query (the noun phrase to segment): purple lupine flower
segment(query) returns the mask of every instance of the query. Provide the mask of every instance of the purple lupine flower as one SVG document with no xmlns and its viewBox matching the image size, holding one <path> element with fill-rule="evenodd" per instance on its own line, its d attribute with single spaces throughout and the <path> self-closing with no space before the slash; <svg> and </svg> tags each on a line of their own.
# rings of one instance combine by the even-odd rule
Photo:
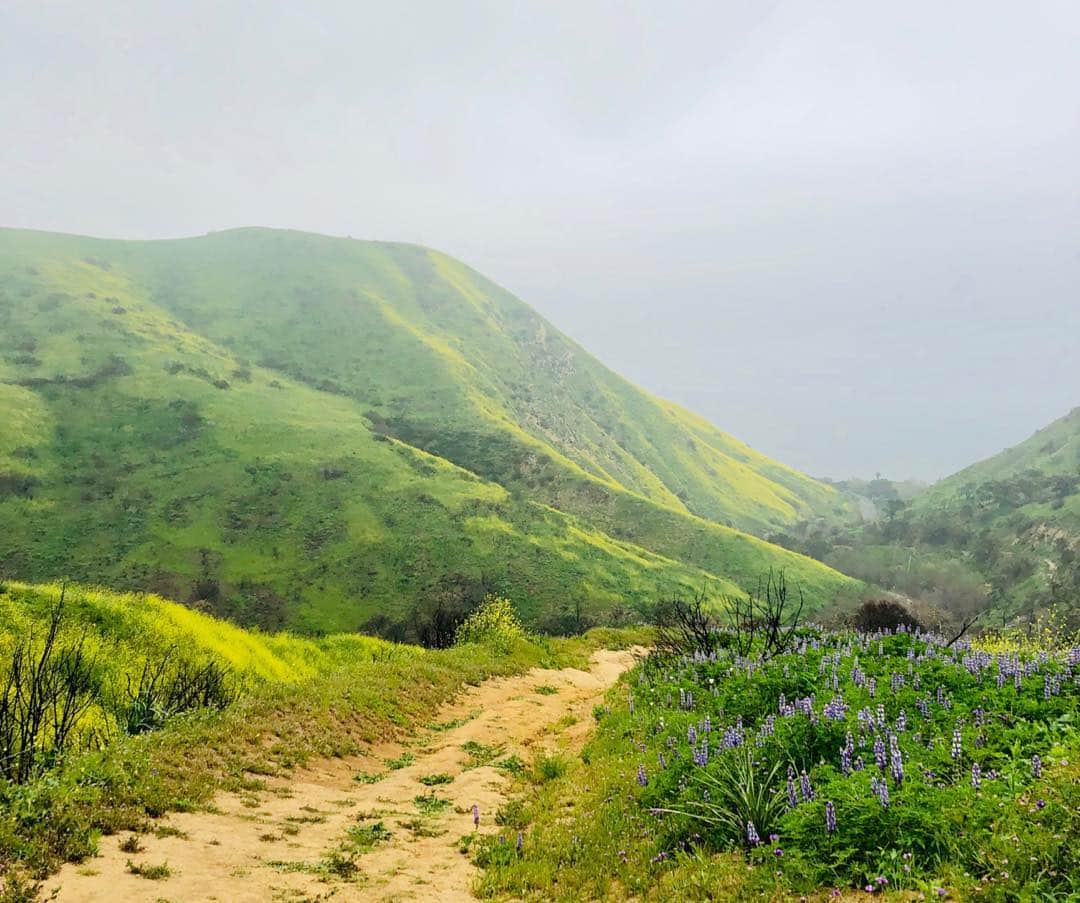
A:
<svg viewBox="0 0 1080 903">
<path fill-rule="evenodd" d="M 876 776 L 871 779 L 871 790 L 878 798 L 883 808 L 888 808 L 890 801 L 887 780 L 883 778 L 879 780 Z"/>
<path fill-rule="evenodd" d="M 951 748 L 951 757 L 955 760 L 961 759 L 962 753 L 962 736 L 960 726 L 955 726 L 953 734 Z"/>
<path fill-rule="evenodd" d="M 480 817 L 479 808 L 477 804 L 473 804 L 471 811 L 474 825 L 474 827 L 478 827 L 480 821 Z"/>
<path fill-rule="evenodd" d="M 902 784 L 904 776 L 904 771 L 902 755 L 898 745 L 896 744 L 895 738 L 890 750 L 890 762 L 892 775 L 895 782 L 898 785 Z"/>
<path fill-rule="evenodd" d="M 973 763 L 971 769 L 971 784 L 974 789 L 978 790 L 981 785 L 981 769 L 978 763 Z"/>
<path fill-rule="evenodd" d="M 852 771 L 851 755 L 847 747 L 845 746 L 840 748 L 840 765 L 842 773 L 845 777 L 850 775 Z"/>
<path fill-rule="evenodd" d="M 747 822 L 747 838 L 750 845 L 755 846 L 759 845 L 761 841 L 753 822 Z"/>
<path fill-rule="evenodd" d="M 805 770 L 801 771 L 800 780 L 800 788 L 802 799 L 807 802 L 813 801 L 815 795 L 809 778 Z"/>
<path fill-rule="evenodd" d="M 837 823 L 834 805 L 830 800 L 825 805 L 825 819 L 827 831 L 830 834 L 836 831 Z"/>
<path fill-rule="evenodd" d="M 875 763 L 880 770 L 884 772 L 886 768 L 886 757 L 885 746 L 880 736 L 875 738 L 873 748 Z"/>
<path fill-rule="evenodd" d="M 520 854 L 523 848 L 523 832 L 519 831 L 517 835 L 515 846 L 516 851 Z"/>
<path fill-rule="evenodd" d="M 797 807 L 798 803 L 798 799 L 796 794 L 795 785 L 793 779 L 789 776 L 787 780 L 787 792 L 789 808 L 793 809 Z"/>
<path fill-rule="evenodd" d="M 836 696 L 823 708 L 823 715 L 826 720 L 843 721 L 848 707 L 842 696 Z"/>
<path fill-rule="evenodd" d="M 863 758 L 860 756 L 855 759 L 852 766 L 854 771 L 858 772 L 863 770 L 865 766 L 864 763 Z"/>
<path fill-rule="evenodd" d="M 1042 763 L 1040 757 L 1037 755 L 1033 755 L 1031 762 L 1031 766 L 1032 774 L 1035 779 L 1040 779 L 1042 775 Z"/>
<path fill-rule="evenodd" d="M 648 786 L 648 780 L 645 768 L 643 764 L 639 764 L 636 780 L 639 785 L 644 788 Z"/>
</svg>

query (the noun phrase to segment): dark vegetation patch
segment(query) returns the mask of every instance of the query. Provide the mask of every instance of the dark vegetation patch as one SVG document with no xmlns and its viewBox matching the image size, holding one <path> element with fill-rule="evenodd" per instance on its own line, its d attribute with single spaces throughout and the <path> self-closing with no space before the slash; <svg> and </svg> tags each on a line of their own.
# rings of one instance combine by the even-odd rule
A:
<svg viewBox="0 0 1080 903">
<path fill-rule="evenodd" d="M 60 375 L 53 377 L 29 377 L 14 381 L 15 385 L 36 389 L 47 387 L 69 387 L 83 389 L 95 388 L 110 379 L 128 375 L 133 372 L 129 364 L 121 357 L 115 354 L 110 356 L 107 360 L 91 373 L 81 376 Z"/>
<path fill-rule="evenodd" d="M 915 629 L 924 629 L 924 625 L 903 605 L 893 600 L 866 600 L 858 608 L 852 620 L 852 626 L 857 630 L 867 633 L 886 630 L 895 631 L 900 628 Z"/>
<path fill-rule="evenodd" d="M 9 497 L 32 498 L 34 488 L 40 482 L 33 475 L 6 470 L 0 470 L 0 500 Z"/>
</svg>

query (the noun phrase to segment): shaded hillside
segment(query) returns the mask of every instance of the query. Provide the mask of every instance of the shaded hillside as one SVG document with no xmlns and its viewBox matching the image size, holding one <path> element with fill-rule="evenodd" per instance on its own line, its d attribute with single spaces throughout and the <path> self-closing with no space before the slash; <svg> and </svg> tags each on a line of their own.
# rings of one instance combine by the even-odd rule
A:
<svg viewBox="0 0 1080 903">
<path fill-rule="evenodd" d="M 126 243 L 0 230 L 0 408 L 8 427 L 0 438 L 0 570 L 12 576 L 46 580 L 62 575 L 194 600 L 243 623 L 308 630 L 355 629 L 377 615 L 404 620 L 418 599 L 484 582 L 516 598 L 527 617 L 541 621 L 581 602 L 599 617 L 618 604 L 642 605 L 662 594 L 710 583 L 720 591 L 750 585 L 768 567 L 786 567 L 818 603 L 852 587 L 846 577 L 708 519 L 728 519 L 752 527 L 837 504 L 833 490 L 769 461 L 680 409 L 647 396 L 602 367 L 521 304 L 452 260 L 420 249 L 253 229 L 170 242 Z"/>
</svg>

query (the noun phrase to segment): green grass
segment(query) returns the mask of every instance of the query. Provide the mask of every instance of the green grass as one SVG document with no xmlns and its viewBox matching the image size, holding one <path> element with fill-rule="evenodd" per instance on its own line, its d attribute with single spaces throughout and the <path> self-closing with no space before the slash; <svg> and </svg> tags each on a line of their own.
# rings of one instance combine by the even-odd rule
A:
<svg viewBox="0 0 1080 903">
<path fill-rule="evenodd" d="M 417 795 L 414 799 L 414 804 L 421 815 L 426 816 L 438 815 L 450 808 L 451 804 L 450 800 L 445 798 L 439 797 L 433 790 L 427 794 Z"/>
<path fill-rule="evenodd" d="M 381 820 L 368 825 L 352 825 L 347 832 L 347 839 L 350 846 L 357 852 L 363 853 L 369 851 L 379 844 L 389 841 L 392 837 L 392 833 L 387 829 Z"/>
<path fill-rule="evenodd" d="M 424 249 L 261 230 L 243 230 L 176 242 L 114 242 L 0 229 L 0 523 L 0 574 L 38 581 L 64 577 L 191 600 L 242 624 L 312 633 L 355 630 L 377 616 L 407 625 L 411 607 L 458 576 L 486 579 L 514 602 L 527 623 L 573 628 L 579 601 L 588 620 L 612 619 L 618 609 L 641 610 L 660 595 L 711 587 L 716 594 L 752 586 L 768 568 L 785 567 L 817 606 L 858 588 L 839 573 L 726 526 L 763 530 L 842 505 L 834 490 L 771 461 L 678 407 L 654 398 L 611 373 L 506 292 L 454 261 Z"/>
<path fill-rule="evenodd" d="M 138 863 L 128 860 L 126 866 L 126 868 L 129 873 L 148 880 L 163 880 L 171 877 L 172 872 L 167 863 L 154 864 Z"/>
<path fill-rule="evenodd" d="M 421 784 L 431 787 L 445 785 L 453 782 L 454 777 L 446 773 L 436 773 L 422 776 L 418 779 Z"/>
<path fill-rule="evenodd" d="M 389 771 L 393 771 L 400 770 L 412 764 L 415 760 L 414 754 L 406 751 L 399 756 L 385 760 L 384 763 Z"/>
<path fill-rule="evenodd" d="M 466 756 L 464 767 L 468 769 L 486 766 L 494 763 L 505 749 L 502 744 L 494 745 L 484 744 L 474 740 L 468 740 L 460 747 Z"/>
<path fill-rule="evenodd" d="M 548 754 L 544 753 L 537 756 L 533 763 L 532 774 L 535 781 L 539 783 L 543 783 L 560 778 L 567 772 L 568 762 L 565 756 L 554 754 Z"/>
</svg>

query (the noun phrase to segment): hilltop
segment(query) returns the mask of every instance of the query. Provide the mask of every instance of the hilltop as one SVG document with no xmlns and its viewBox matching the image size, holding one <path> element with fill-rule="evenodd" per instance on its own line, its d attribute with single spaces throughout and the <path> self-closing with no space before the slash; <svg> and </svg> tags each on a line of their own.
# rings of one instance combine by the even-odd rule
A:
<svg viewBox="0 0 1080 903">
<path fill-rule="evenodd" d="M 313 632 L 373 627 L 395 636 L 420 600 L 495 589 L 514 598 L 528 620 L 558 629 L 618 615 L 618 609 L 708 585 L 717 593 L 749 588 L 769 568 L 784 568 L 816 605 L 857 589 L 855 581 L 747 534 L 845 506 L 835 490 L 768 459 L 681 408 L 651 396 L 609 371 L 516 298 L 458 262 L 424 248 L 249 228 L 178 241 L 129 242 L 0 229 L 0 405 L 7 427 L 0 439 L 0 574 L 32 580 L 70 578 L 189 600 L 240 623 Z"/>
</svg>

